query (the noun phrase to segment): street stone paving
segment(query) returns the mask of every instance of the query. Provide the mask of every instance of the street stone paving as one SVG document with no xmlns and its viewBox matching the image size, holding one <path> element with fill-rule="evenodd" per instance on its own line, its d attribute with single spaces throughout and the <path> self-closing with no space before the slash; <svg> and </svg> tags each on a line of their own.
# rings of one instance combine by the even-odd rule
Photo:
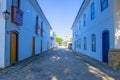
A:
<svg viewBox="0 0 120 80">
<path fill-rule="evenodd" d="M 111 68 L 106 64 L 98 61 L 90 57 L 84 55 L 77 52 L 74 52 L 71 50 L 59 48 L 60 49 L 54 49 L 44 53 L 41 55 L 35 56 L 20 62 L 5 69 L 1 70 L 0 71 L 0 80 L 120 80 L 120 71 L 113 70 L 112 68 Z"/>
</svg>

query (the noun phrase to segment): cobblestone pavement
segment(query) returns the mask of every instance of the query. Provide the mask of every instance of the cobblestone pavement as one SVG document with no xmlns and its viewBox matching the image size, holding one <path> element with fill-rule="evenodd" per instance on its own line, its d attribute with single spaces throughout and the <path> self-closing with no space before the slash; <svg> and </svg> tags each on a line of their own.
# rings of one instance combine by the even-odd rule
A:
<svg viewBox="0 0 120 80">
<path fill-rule="evenodd" d="M 0 71 L 0 80 L 120 80 L 120 74 L 119 72 L 112 69 L 108 66 L 107 65 L 100 62 L 89 57 L 76 52 L 77 53 L 70 51 L 72 50 L 64 49 L 56 49 L 46 52 L 41 56 L 35 56 L 25 60 L 17 63 L 18 64 L 12 65 L 12 66 Z"/>
</svg>

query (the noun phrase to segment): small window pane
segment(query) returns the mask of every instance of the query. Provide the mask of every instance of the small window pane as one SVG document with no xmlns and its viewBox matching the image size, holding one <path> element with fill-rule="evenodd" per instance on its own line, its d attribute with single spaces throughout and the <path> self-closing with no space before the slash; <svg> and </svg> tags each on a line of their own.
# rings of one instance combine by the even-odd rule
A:
<svg viewBox="0 0 120 80">
<path fill-rule="evenodd" d="M 91 19 L 92 21 L 95 17 L 95 10 L 94 3 L 92 3 L 91 6 Z"/>
<path fill-rule="evenodd" d="M 84 50 L 88 49 L 87 48 L 87 44 L 86 37 L 84 37 Z"/>
<path fill-rule="evenodd" d="M 101 11 L 104 11 L 108 6 L 108 0 L 101 0 Z"/>
<path fill-rule="evenodd" d="M 96 52 L 96 35 L 94 33 L 92 36 L 92 52 Z"/>
<path fill-rule="evenodd" d="M 86 14 L 84 14 L 83 19 L 83 26 L 86 26 Z"/>
</svg>

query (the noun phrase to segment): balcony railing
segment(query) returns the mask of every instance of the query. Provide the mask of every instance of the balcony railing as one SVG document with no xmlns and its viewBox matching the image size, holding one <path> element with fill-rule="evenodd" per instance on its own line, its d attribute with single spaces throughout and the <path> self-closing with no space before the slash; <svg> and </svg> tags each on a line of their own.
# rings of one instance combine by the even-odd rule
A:
<svg viewBox="0 0 120 80">
<path fill-rule="evenodd" d="M 12 6 L 12 22 L 16 24 L 17 25 L 23 25 L 23 11 L 16 7 L 17 6 Z"/>
</svg>

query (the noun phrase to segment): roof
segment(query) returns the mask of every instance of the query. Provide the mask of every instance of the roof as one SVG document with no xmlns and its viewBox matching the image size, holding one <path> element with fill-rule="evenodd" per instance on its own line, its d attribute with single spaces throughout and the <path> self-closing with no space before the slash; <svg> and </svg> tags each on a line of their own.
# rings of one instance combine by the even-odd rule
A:
<svg viewBox="0 0 120 80">
<path fill-rule="evenodd" d="M 81 6 L 75 19 L 71 28 L 72 30 L 75 26 L 75 25 L 79 19 L 79 18 L 83 13 L 85 9 L 90 2 L 92 0 L 84 0 Z"/>
<path fill-rule="evenodd" d="M 29 0 L 34 4 L 35 4 L 37 8 L 40 12 L 40 13 L 43 18 L 43 19 L 47 24 L 50 28 L 51 30 L 52 28 L 46 17 L 43 12 L 37 0 Z"/>
</svg>

